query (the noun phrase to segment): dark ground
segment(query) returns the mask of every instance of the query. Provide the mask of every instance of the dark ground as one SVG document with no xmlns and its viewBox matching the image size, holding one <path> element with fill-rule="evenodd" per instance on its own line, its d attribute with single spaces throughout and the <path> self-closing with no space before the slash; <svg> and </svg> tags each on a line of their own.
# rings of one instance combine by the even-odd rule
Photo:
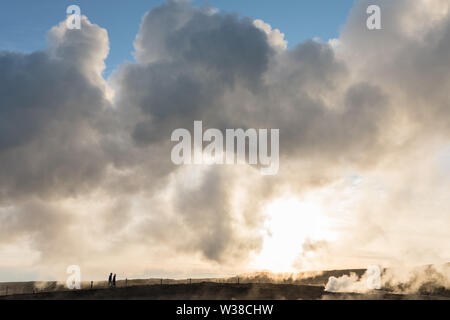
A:
<svg viewBox="0 0 450 320">
<path fill-rule="evenodd" d="M 357 294 L 341 294 L 324 292 L 324 286 L 281 284 L 230 284 L 208 283 L 163 285 L 151 285 L 127 287 L 112 289 L 93 289 L 69 291 L 45 292 L 33 294 L 24 294 L 4 296 L 0 297 L 0 300 L 235 300 L 293 300 L 346 299 L 376 299 L 393 300 L 416 299 L 445 299 L 445 297 L 429 296 L 397 295 L 380 291 L 365 295 Z"/>
<path fill-rule="evenodd" d="M 325 292 L 324 288 L 330 276 L 339 277 L 353 273 L 361 277 L 364 273 L 365 269 L 355 269 L 351 270 L 340 270 L 300 273 L 296 279 L 288 278 L 281 280 L 275 280 L 270 273 L 264 272 L 236 277 L 220 279 L 186 279 L 182 280 L 164 279 L 145 279 L 117 280 L 117 288 L 109 289 L 106 281 L 94 282 L 87 281 L 81 283 L 81 290 L 67 291 L 64 283 L 52 282 L 30 282 L 0 283 L 0 300 L 142 300 L 281 300 L 285 299 L 290 300 L 317 300 L 321 299 L 342 300 L 366 299 L 373 300 L 393 300 L 418 299 L 423 300 L 450 299 L 450 291 L 443 288 L 432 286 L 422 288 L 417 295 L 406 295 L 394 294 L 392 289 L 374 291 L 370 294 L 342 293 L 333 293 Z"/>
</svg>

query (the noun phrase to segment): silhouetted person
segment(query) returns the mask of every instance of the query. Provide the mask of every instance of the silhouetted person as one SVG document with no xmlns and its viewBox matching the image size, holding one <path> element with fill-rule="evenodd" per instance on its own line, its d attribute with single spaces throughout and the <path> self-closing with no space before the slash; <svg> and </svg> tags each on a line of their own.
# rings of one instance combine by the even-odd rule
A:
<svg viewBox="0 0 450 320">
<path fill-rule="evenodd" d="M 113 275 L 111 272 L 108 279 L 108 287 L 111 287 L 112 285 L 112 279 Z"/>
<path fill-rule="evenodd" d="M 117 287 L 116 286 L 116 274 L 114 274 L 112 282 L 113 288 Z"/>
</svg>

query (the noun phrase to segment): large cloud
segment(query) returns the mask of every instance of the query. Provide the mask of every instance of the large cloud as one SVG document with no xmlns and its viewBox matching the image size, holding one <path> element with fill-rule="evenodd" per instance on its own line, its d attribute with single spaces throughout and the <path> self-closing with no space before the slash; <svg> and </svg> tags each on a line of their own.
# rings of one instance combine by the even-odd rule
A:
<svg viewBox="0 0 450 320">
<path fill-rule="evenodd" d="M 98 144 L 100 139 L 96 122 L 104 110 L 109 107 L 102 84 L 101 75 L 103 60 L 108 54 L 108 41 L 106 32 L 83 19 L 83 28 L 80 32 L 66 30 L 64 23 L 52 29 L 49 34 L 50 48 L 45 51 L 28 54 L 5 52 L 0 52 L 0 76 L 2 85 L 0 89 L 1 120 L 0 125 L 0 157 L 3 169 L 0 174 L 0 197 L 7 202 L 21 196 L 75 194 L 98 179 L 103 172 L 108 161 Z"/>
<path fill-rule="evenodd" d="M 449 67 L 450 14 L 447 1 L 374 1 L 382 6 L 383 30 L 370 31 L 365 28 L 367 1 L 357 2 L 339 39 L 327 43 L 312 39 L 287 50 L 283 36 L 264 22 L 203 8 L 197 8 L 184 1 L 170 1 L 145 14 L 135 42 L 136 62 L 121 66 L 109 80 L 116 96 L 112 101 L 111 89 L 102 76 L 104 61 L 109 51 L 107 32 L 83 18 L 81 30 L 66 30 L 64 22 L 50 30 L 48 50 L 29 54 L 0 52 L 0 159 L 3 169 L 0 174 L 0 246 L 9 247 L 22 241 L 41 256 L 34 262 L 45 270 L 50 262 L 55 268 L 74 263 L 84 264 L 94 275 L 104 262 L 130 273 L 144 269 L 163 270 L 178 257 L 192 261 L 192 270 L 244 271 L 250 257 L 261 249 L 264 230 L 264 205 L 286 193 L 300 196 L 315 190 L 333 190 L 333 196 L 323 198 L 324 203 L 339 204 L 349 195 L 345 180 L 349 173 L 361 175 L 367 184 L 352 190 L 344 215 L 330 205 L 328 211 L 321 214 L 337 221 L 339 237 L 327 245 L 321 238 L 319 247 L 309 240 L 298 244 L 301 267 L 345 266 L 379 261 L 389 263 L 402 253 L 410 263 L 441 260 L 450 251 L 443 242 L 445 235 L 435 237 L 433 230 L 449 222 L 444 201 L 448 178 L 436 164 L 449 136 Z M 218 167 L 185 166 L 176 168 L 170 161 L 171 133 L 176 128 L 192 128 L 194 120 L 201 120 L 207 128 L 280 128 L 281 165 L 279 175 L 263 178 L 256 169 L 248 166 Z M 424 219 L 421 209 L 424 198 L 434 203 L 426 209 L 434 219 Z M 413 24 L 420 11 L 429 17 L 426 23 Z M 411 230 L 420 226 L 422 236 L 410 239 Z M 302 246 L 317 254 L 301 254 Z M 377 198 L 380 192 L 385 194 L 382 201 Z M 152 262 L 158 256 L 160 267 Z"/>
</svg>

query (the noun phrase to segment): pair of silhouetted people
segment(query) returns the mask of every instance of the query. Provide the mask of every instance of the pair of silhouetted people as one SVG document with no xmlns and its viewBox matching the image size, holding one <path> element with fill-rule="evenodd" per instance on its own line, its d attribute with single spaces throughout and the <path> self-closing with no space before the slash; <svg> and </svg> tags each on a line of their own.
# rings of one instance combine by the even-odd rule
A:
<svg viewBox="0 0 450 320">
<path fill-rule="evenodd" d="M 108 286 L 111 288 L 115 288 L 116 286 L 116 274 L 110 273 L 108 280 Z"/>
</svg>

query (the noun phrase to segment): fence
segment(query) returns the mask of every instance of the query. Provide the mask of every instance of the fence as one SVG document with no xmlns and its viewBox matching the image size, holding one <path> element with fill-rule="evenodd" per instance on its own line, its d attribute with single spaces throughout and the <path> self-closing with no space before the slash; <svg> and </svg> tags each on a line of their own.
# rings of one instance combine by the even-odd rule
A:
<svg viewBox="0 0 450 320">
<path fill-rule="evenodd" d="M 199 279 L 191 278 L 178 280 L 161 278 L 140 280 L 141 279 L 126 279 L 117 281 L 115 288 L 122 288 L 139 286 L 156 285 L 164 286 L 177 285 L 191 285 L 209 283 L 213 283 L 225 285 L 258 284 L 281 283 L 291 283 L 295 284 L 295 281 L 288 281 L 278 282 L 269 278 L 264 278 L 230 277 L 228 278 L 205 278 Z M 25 283 L 14 283 L 0 284 L 0 296 L 5 296 L 29 294 L 48 293 L 54 292 L 71 291 L 65 287 L 65 283 L 57 282 L 27 282 Z M 81 290 L 94 290 L 109 289 L 111 288 L 107 281 L 87 281 L 81 283 Z"/>
</svg>

